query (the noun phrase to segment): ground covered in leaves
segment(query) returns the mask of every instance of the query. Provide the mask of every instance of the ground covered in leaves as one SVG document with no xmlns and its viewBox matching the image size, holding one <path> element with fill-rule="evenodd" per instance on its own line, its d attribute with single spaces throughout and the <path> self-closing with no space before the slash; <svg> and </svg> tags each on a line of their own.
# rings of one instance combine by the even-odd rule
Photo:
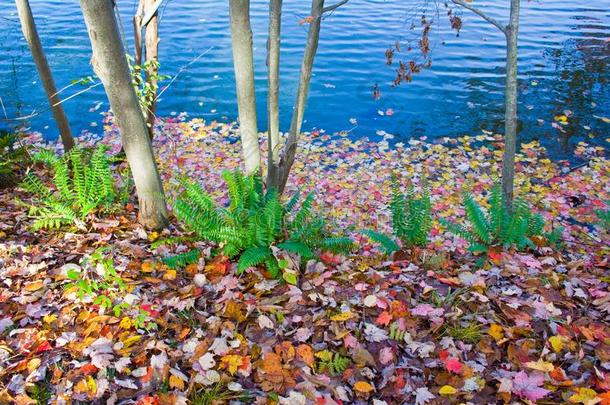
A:
<svg viewBox="0 0 610 405">
<path fill-rule="evenodd" d="M 542 247 L 534 251 L 497 253 L 482 269 L 474 265 L 475 258 L 466 253 L 466 243 L 435 225 L 429 246 L 413 254 L 386 258 L 359 236 L 360 250 L 348 258 L 327 254 L 307 264 L 297 286 L 282 285 L 253 269 L 237 278 L 234 264 L 213 255 L 213 245 L 176 243 L 160 245 L 154 242 L 183 234 L 177 223 L 161 233 L 147 232 L 136 224 L 133 200 L 114 215 L 93 219 L 88 232 L 49 231 L 31 232 L 26 208 L 18 201 L 30 198 L 20 190 L 0 193 L 0 403 L 93 402 L 164 404 L 227 402 L 301 404 L 338 404 L 543 403 L 610 404 L 610 287 L 608 236 L 593 226 L 593 210 L 602 207 L 610 195 L 610 164 L 601 149 L 581 145 L 577 153 L 589 163 L 577 168 L 563 162 L 552 162 L 537 144 L 527 144 L 518 159 L 517 189 L 553 224 L 566 227 L 561 250 Z M 461 219 L 460 192 L 470 190 L 477 196 L 490 188 L 499 171 L 499 138 L 491 134 L 443 140 L 432 145 L 420 139 L 407 145 L 394 144 L 388 134 L 383 141 L 350 140 L 343 134 L 329 136 L 318 130 L 304 140 L 289 192 L 298 186 L 316 191 L 318 208 L 336 229 L 349 232 L 365 228 L 388 231 L 389 180 L 394 170 L 417 188 L 427 178 L 436 218 Z M 168 194 L 176 195 L 178 174 L 197 179 L 220 200 L 224 199 L 219 173 L 239 165 L 239 145 L 232 126 L 179 117 L 158 123 L 155 145 Z M 75 274 L 87 274 L 86 282 L 100 280 L 100 292 L 121 305 L 105 312 L 94 295 L 81 295 L 74 279 Z M 162 259 L 197 246 L 207 253 L 197 263 L 172 269 Z M 107 123 L 105 142 L 120 151 L 116 129 Z M 117 275 L 101 279 L 111 265 Z M 32 135 L 29 141 L 36 145 L 40 137 Z"/>
</svg>

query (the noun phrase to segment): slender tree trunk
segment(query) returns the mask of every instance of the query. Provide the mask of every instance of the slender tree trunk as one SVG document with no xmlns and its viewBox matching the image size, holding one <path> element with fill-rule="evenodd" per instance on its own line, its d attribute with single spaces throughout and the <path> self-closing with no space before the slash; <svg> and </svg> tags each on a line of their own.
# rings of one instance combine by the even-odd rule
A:
<svg viewBox="0 0 610 405">
<path fill-rule="evenodd" d="M 277 177 L 279 170 L 278 166 L 280 146 L 279 123 L 279 77 L 281 25 L 282 0 L 270 0 L 269 15 L 269 30 L 267 46 L 268 50 L 268 143 L 268 172 L 267 185 L 277 187 Z"/>
<path fill-rule="evenodd" d="M 23 34 L 29 46 L 31 53 L 36 65 L 39 75 L 53 113 L 64 147 L 66 151 L 70 150 L 74 145 L 74 141 L 67 117 L 64 111 L 46 58 L 43 50 L 41 44 L 28 0 L 15 0 L 22 28 Z"/>
<path fill-rule="evenodd" d="M 510 21 L 505 31 L 506 37 L 507 47 L 505 97 L 505 147 L 502 166 L 502 189 L 507 202 L 508 208 L 512 208 L 513 195 L 514 191 L 515 159 L 517 136 L 517 77 L 518 73 L 517 64 L 517 54 L 519 19 L 520 0 L 511 0 Z"/>
<path fill-rule="evenodd" d="M 158 86 L 157 80 L 156 78 L 158 74 L 158 64 L 149 64 L 146 74 L 146 80 L 153 90 L 153 97 L 146 113 L 147 117 L 147 126 L 150 138 L 152 139 L 154 134 L 154 126 L 156 115 L 156 97 Z M 158 61 L 158 45 L 160 41 L 158 31 L 158 13 L 155 13 L 154 17 L 149 21 L 146 27 L 145 37 L 146 51 L 146 61 Z M 150 10 L 154 7 L 155 0 L 145 0 L 145 10 Z"/>
<path fill-rule="evenodd" d="M 167 211 L 163 189 L 154 158 L 151 142 L 148 136 L 146 126 L 135 91 L 132 85 L 128 66 L 113 9 L 113 0 L 80 0 L 81 6 L 91 42 L 93 53 L 92 63 L 94 70 L 103 83 L 117 123 L 121 132 L 123 145 L 133 176 L 139 199 L 139 219 L 142 224 L 151 229 L 160 229 L 168 224 Z"/>
<path fill-rule="evenodd" d="M 260 170 L 260 149 L 258 141 L 258 136 L 255 93 L 252 39 L 252 33 L 250 23 L 250 0 L 229 0 L 230 24 L 233 58 L 235 74 L 240 131 L 246 174 L 253 174 Z"/>
<path fill-rule="evenodd" d="M 300 135 L 308 93 L 314 60 L 318 48 L 320 29 L 324 4 L 324 0 L 312 0 L 311 14 L 312 20 L 309 27 L 307 42 L 304 53 L 300 70 L 300 76 L 298 89 L 291 122 L 290 130 L 280 163 L 280 170 L 277 189 L 282 193 L 287 182 L 290 171 L 295 159 L 298 139 Z"/>
<path fill-rule="evenodd" d="M 142 61 L 142 22 L 144 15 L 144 4 L 145 0 L 139 0 L 137 10 L 133 18 L 134 34 L 135 52 L 134 57 L 134 61 L 135 65 L 141 65 Z"/>
</svg>

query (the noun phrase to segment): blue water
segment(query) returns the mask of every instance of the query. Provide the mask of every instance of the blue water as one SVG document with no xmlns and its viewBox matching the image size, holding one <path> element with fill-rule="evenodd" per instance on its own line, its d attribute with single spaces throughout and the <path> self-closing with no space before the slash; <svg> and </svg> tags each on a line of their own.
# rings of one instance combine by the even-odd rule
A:
<svg viewBox="0 0 610 405">
<path fill-rule="evenodd" d="M 421 8 L 415 7 L 429 1 L 379 0 L 352 0 L 323 21 L 319 50 L 316 58 L 304 130 L 322 128 L 329 132 L 351 129 L 351 137 L 372 136 L 383 131 L 395 135 L 396 142 L 423 136 L 430 138 L 480 133 L 482 129 L 502 133 L 504 52 L 504 38 L 496 28 L 466 11 L 462 13 L 463 27 L 459 37 L 450 29 L 445 11 L 425 10 L 435 23 L 432 33 L 432 66 L 413 78 L 413 83 L 392 87 L 396 66 L 386 66 L 384 51 L 398 40 L 402 41 L 402 50 L 394 58 L 408 60 L 417 57 L 417 52 L 406 53 L 407 42 L 417 43 Z M 597 117 L 610 116 L 610 94 L 608 90 L 610 50 L 610 11 L 607 0 L 591 0 L 585 3 L 545 0 L 541 1 L 523 1 L 520 42 L 520 136 L 523 141 L 538 139 L 548 147 L 555 158 L 570 158 L 576 144 L 581 140 L 607 146 L 609 124 Z M 210 51 L 182 71 L 160 100 L 159 115 L 167 116 L 183 112 L 208 119 L 231 120 L 236 118 L 235 92 L 228 25 L 228 1 L 196 0 L 190 1 L 166 0 L 161 7 L 160 30 L 161 73 L 173 75 L 204 51 Z M 50 139 L 58 136 L 27 47 L 20 33 L 14 2 L 0 0 L 0 95 L 10 119 L 41 112 L 24 122 Z M 30 0 L 40 34 L 59 89 L 77 78 L 91 75 L 89 42 L 77 0 Z M 284 130 L 288 127 L 307 27 L 297 22 L 308 15 L 309 2 L 285 0 L 281 62 L 281 124 Z M 108 108 L 102 87 L 98 87 L 65 102 L 65 107 L 74 131 L 101 132 L 100 113 Z M 267 1 L 252 0 L 258 106 L 261 131 L 266 128 L 266 78 L 265 55 Z M 118 0 L 119 8 L 129 50 L 133 51 L 131 20 L 137 0 Z M 499 19 L 506 20 L 508 1 L 477 0 L 475 4 Z M 562 132 L 552 126 L 553 117 L 568 110 L 569 122 Z M 61 94 L 65 98 L 84 88 L 73 86 Z M 376 101 L 372 89 L 377 83 L 382 97 Z M 13 126 L 18 122 L 12 120 L 0 125 Z M 393 109 L 393 115 L 379 115 L 389 109 Z"/>
</svg>

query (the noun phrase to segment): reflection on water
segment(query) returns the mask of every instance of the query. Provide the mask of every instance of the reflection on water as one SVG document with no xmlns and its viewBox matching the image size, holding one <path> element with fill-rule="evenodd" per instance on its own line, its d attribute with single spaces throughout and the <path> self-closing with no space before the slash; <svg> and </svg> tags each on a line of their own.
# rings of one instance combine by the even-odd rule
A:
<svg viewBox="0 0 610 405">
<path fill-rule="evenodd" d="M 413 79 L 412 83 L 394 88 L 395 67 L 385 65 L 385 49 L 407 33 L 405 0 L 353 0 L 323 22 L 319 52 L 316 60 L 304 131 L 317 127 L 333 132 L 351 128 L 355 118 L 358 124 L 351 135 L 375 137 L 375 133 L 382 130 L 395 135 L 396 142 L 423 136 L 430 138 L 479 133 L 481 129 L 503 132 L 503 105 L 504 39 L 499 31 L 478 17 L 466 12 L 462 13 L 463 27 L 458 38 L 443 14 L 434 32 L 433 65 Z M 606 0 L 591 0 L 584 5 L 557 0 L 523 1 L 520 37 L 519 127 L 521 140 L 539 139 L 556 158 L 569 158 L 576 144 L 581 141 L 605 145 L 609 126 L 601 118 L 610 115 L 610 93 L 607 88 L 610 51 L 610 14 Z M 166 0 L 161 10 L 160 53 L 162 74 L 174 74 L 209 47 L 210 52 L 188 68 L 162 97 L 158 112 L 163 116 L 183 112 L 208 119 L 235 120 L 236 110 L 228 20 L 227 2 L 207 0 L 180 1 Z M 58 87 L 63 87 L 71 81 L 91 74 L 89 42 L 77 1 L 51 0 L 30 0 Z M 46 108 L 45 98 L 24 40 L 20 35 L 14 3 L 9 0 L 0 0 L 0 94 L 9 116 L 15 117 Z M 285 2 L 281 62 L 281 126 L 288 127 L 307 27 L 297 24 L 310 11 L 307 2 Z M 267 0 L 252 0 L 252 6 L 258 105 L 261 130 L 266 128 L 265 53 Z M 98 87 L 66 102 L 66 110 L 76 132 L 85 130 L 101 133 L 99 113 L 108 108 L 102 88 Z M 138 0 L 120 0 L 118 4 L 128 43 L 131 48 L 131 19 Z M 27 123 L 52 138 L 58 135 L 47 111 Z M 477 4 L 498 19 L 506 20 L 508 2 L 478 0 Z M 568 114 L 568 125 L 553 125 L 553 116 Z M 372 88 L 377 82 L 381 95 L 378 100 L 373 97 Z M 82 89 L 74 87 L 65 92 L 64 97 Z M 394 115 L 381 115 L 390 108 Z"/>
</svg>

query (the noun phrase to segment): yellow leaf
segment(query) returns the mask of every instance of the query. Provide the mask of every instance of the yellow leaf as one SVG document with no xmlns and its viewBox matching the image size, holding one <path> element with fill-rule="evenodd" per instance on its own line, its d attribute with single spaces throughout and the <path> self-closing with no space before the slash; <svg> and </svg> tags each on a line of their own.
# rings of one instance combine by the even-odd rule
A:
<svg viewBox="0 0 610 405">
<path fill-rule="evenodd" d="M 58 318 L 57 315 L 53 314 L 48 314 L 50 315 L 46 315 L 43 317 L 43 321 L 48 324 L 50 324 L 54 322 Z"/>
<path fill-rule="evenodd" d="M 353 313 L 350 311 L 346 311 L 338 314 L 334 315 L 330 317 L 331 321 L 345 321 L 350 319 L 353 317 Z"/>
<path fill-rule="evenodd" d="M 222 364 L 223 362 L 224 367 L 228 368 L 229 374 L 234 375 L 237 371 L 238 367 L 239 367 L 243 364 L 243 360 L 241 356 L 237 355 L 226 355 L 221 358 Z"/>
<path fill-rule="evenodd" d="M 38 358 L 33 358 L 35 359 L 31 359 L 27 364 L 27 367 L 28 371 L 32 372 L 37 369 L 38 369 L 41 364 L 41 360 Z"/>
<path fill-rule="evenodd" d="M 456 393 L 457 393 L 457 389 L 449 385 L 444 385 L 444 386 L 440 388 L 439 393 L 441 395 L 452 395 Z"/>
<path fill-rule="evenodd" d="M 488 334 L 492 337 L 497 341 L 498 341 L 504 338 L 503 328 L 501 325 L 497 324 L 491 324 L 488 331 Z"/>
<path fill-rule="evenodd" d="M 542 359 L 537 360 L 539 361 L 534 362 L 532 361 L 524 363 L 526 367 L 535 370 L 545 372 L 549 372 L 554 371 L 555 367 L 552 363 L 543 361 Z"/>
<path fill-rule="evenodd" d="M 97 385 L 95 381 L 91 376 L 87 376 L 87 377 L 79 381 L 76 385 L 74 389 L 74 391 L 78 393 L 87 394 L 91 397 L 96 394 Z"/>
<path fill-rule="evenodd" d="M 171 270 L 167 270 L 163 276 L 163 279 L 171 281 L 171 280 L 175 280 L 177 276 L 177 274 L 176 270 L 170 269 Z"/>
<path fill-rule="evenodd" d="M 95 379 L 91 376 L 87 376 L 86 380 L 88 389 L 89 388 L 89 393 L 95 394 L 97 389 L 97 385 Z"/>
<path fill-rule="evenodd" d="M 597 396 L 597 392 L 592 389 L 580 387 L 575 389 L 577 393 L 567 399 L 572 403 L 579 403 L 587 405 L 591 405 L 600 402 Z"/>
<path fill-rule="evenodd" d="M 553 350 L 557 353 L 561 352 L 563 349 L 565 342 L 566 338 L 561 336 L 553 336 L 549 338 L 549 342 Z"/>
<path fill-rule="evenodd" d="M 315 352 L 315 357 L 319 358 L 320 360 L 325 361 L 327 362 L 332 360 L 332 352 L 331 352 L 328 350 L 323 350 L 316 353 Z"/>
<path fill-rule="evenodd" d="M 185 384 L 183 380 L 178 377 L 174 375 L 170 375 L 169 380 L 169 387 L 173 389 L 184 390 Z"/>
<path fill-rule="evenodd" d="M 25 290 L 31 292 L 35 291 L 43 287 L 43 281 L 39 281 L 41 280 L 25 285 Z"/>
<path fill-rule="evenodd" d="M 555 121 L 557 121 L 561 123 L 567 123 L 568 119 L 567 116 L 563 115 L 559 115 L 554 117 Z"/>
<path fill-rule="evenodd" d="M 141 336 L 139 335 L 135 335 L 124 340 L 123 343 L 124 348 L 131 346 L 134 343 L 140 340 L 141 338 Z"/>
<path fill-rule="evenodd" d="M 119 327 L 126 330 L 131 328 L 132 324 L 132 322 L 130 318 L 125 316 L 121 320 Z"/>
<path fill-rule="evenodd" d="M 374 389 L 372 385 L 365 381 L 359 381 L 354 384 L 354 389 L 359 392 L 362 393 L 366 394 L 372 392 Z"/>
</svg>

